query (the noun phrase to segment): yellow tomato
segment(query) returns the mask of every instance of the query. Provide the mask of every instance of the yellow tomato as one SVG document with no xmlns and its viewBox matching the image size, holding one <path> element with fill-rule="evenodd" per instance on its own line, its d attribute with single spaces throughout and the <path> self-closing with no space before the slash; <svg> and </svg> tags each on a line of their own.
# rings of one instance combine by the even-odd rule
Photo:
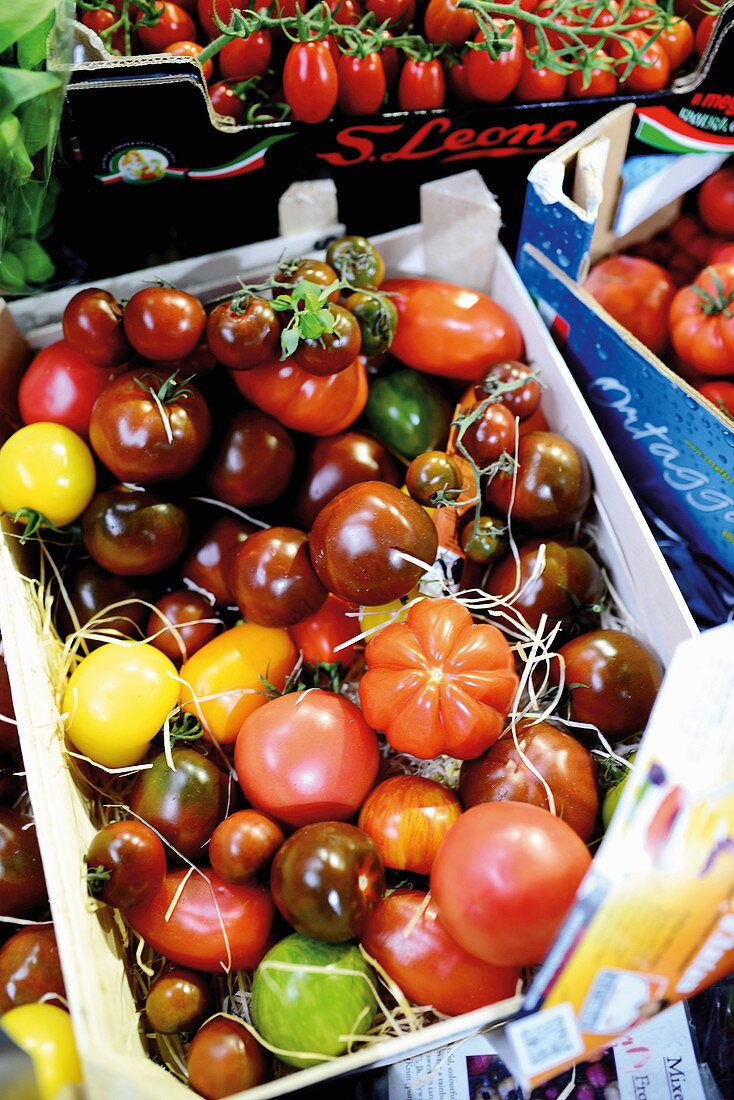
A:
<svg viewBox="0 0 734 1100">
<path fill-rule="evenodd" d="M 367 640 L 381 628 L 392 623 L 405 621 L 411 603 L 423 595 L 417 587 L 413 587 L 404 598 L 382 605 L 372 606 L 361 606 L 359 614 L 359 618 L 361 631 L 370 631 Z"/>
<path fill-rule="evenodd" d="M 109 768 L 126 767 L 137 763 L 144 757 L 150 742 L 163 725 L 167 716 L 177 704 L 180 689 L 176 667 L 161 651 L 147 643 L 121 642 L 104 644 L 84 657 L 69 679 L 62 706 L 68 716 L 66 728 L 70 740 L 79 751 L 97 763 Z"/>
<path fill-rule="evenodd" d="M 245 622 L 223 632 L 202 647 L 181 666 L 180 674 L 185 683 L 180 686 L 183 708 L 197 717 L 214 740 L 224 744 L 234 742 L 244 719 L 268 700 L 266 681 L 279 691 L 284 688 L 286 680 L 296 663 L 298 651 L 287 629 L 262 626 L 251 622 Z"/>
<path fill-rule="evenodd" d="M 0 1024 L 15 1043 L 29 1054 L 33 1062 L 41 1100 L 53 1100 L 62 1088 L 82 1082 L 82 1073 L 69 1014 L 60 1007 L 45 1003 L 28 1003 L 10 1009 L 0 1016 Z"/>
<path fill-rule="evenodd" d="M 84 440 L 72 430 L 60 424 L 37 422 L 25 426 L 12 434 L 0 448 L 0 509 L 11 514 L 25 508 L 39 513 L 54 526 L 62 527 L 72 522 L 83 512 L 93 495 L 96 482 L 96 473 L 93 455 Z"/>
</svg>

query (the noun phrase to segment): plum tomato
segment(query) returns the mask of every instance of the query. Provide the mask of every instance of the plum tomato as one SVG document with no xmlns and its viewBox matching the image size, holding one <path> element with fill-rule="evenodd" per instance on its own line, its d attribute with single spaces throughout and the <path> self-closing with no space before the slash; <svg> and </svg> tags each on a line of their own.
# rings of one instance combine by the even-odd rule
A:
<svg viewBox="0 0 734 1100">
<path fill-rule="evenodd" d="M 147 627 L 148 641 L 176 663 L 184 661 L 214 637 L 222 621 L 213 617 L 210 603 L 203 595 L 186 587 L 168 592 L 157 600 L 149 617 Z"/>
<path fill-rule="evenodd" d="M 167 361 L 183 358 L 193 353 L 199 344 L 206 328 L 207 316 L 203 305 L 196 297 L 183 290 L 167 286 L 154 286 L 144 288 L 134 293 L 124 307 L 123 322 L 125 335 L 135 350 L 146 359 L 157 361 Z"/>
<path fill-rule="evenodd" d="M 234 603 L 229 578 L 229 565 L 231 557 L 239 545 L 257 529 L 254 525 L 233 516 L 225 515 L 215 520 L 208 528 L 201 539 L 187 555 L 180 567 L 180 574 L 183 582 L 210 595 L 215 605 L 219 607 Z"/>
<path fill-rule="evenodd" d="M 149 767 L 139 773 L 128 798 L 131 811 L 150 825 L 173 848 L 172 857 L 178 854 L 187 860 L 201 861 L 214 829 L 234 808 L 236 789 L 233 778 L 220 769 L 213 761 L 194 748 L 173 748 L 170 754 L 160 753 L 153 757 Z"/>
<path fill-rule="evenodd" d="M 161 886 L 167 870 L 166 853 L 160 836 L 147 824 L 138 820 L 130 819 L 114 821 L 99 829 L 90 842 L 85 858 L 87 886 L 89 893 L 111 907 L 125 909 L 153 895 Z"/>
<path fill-rule="evenodd" d="M 66 994 L 53 923 L 33 923 L 19 929 L 0 947 L 0 1014 L 20 1004 L 33 1003 L 43 1000 L 60 1005 L 65 1000 Z"/>
<path fill-rule="evenodd" d="M 174 1034 L 187 1033 L 196 1029 L 209 1014 L 213 1006 L 213 994 L 210 982 L 206 976 L 183 968 L 175 968 L 156 978 L 149 988 L 145 1003 L 145 1014 L 149 1028 L 160 1034 Z"/>
<path fill-rule="evenodd" d="M 195 653 L 180 667 L 182 708 L 199 719 L 208 737 L 222 744 L 234 743 L 242 724 L 249 715 L 268 701 L 266 681 L 277 691 L 283 691 L 288 675 L 292 672 L 298 657 L 298 650 L 286 629 L 265 627 L 247 621 L 223 631 Z"/>
<path fill-rule="evenodd" d="M 92 499 L 96 483 L 96 472 L 92 453 L 82 438 L 64 424 L 37 422 L 28 424 L 11 434 L 0 447 L 0 510 L 13 514 L 24 508 L 39 513 L 45 520 L 57 527 L 63 527 L 78 518 Z"/>
<path fill-rule="evenodd" d="M 115 377 L 117 372 L 113 369 L 102 369 L 92 363 L 66 341 L 55 341 L 42 349 L 36 354 L 23 375 L 18 390 L 18 406 L 24 425 L 40 421 L 63 424 L 88 442 L 89 422 L 94 404 L 104 389 Z"/>
<path fill-rule="evenodd" d="M 288 629 L 305 662 L 314 666 L 318 663 L 330 664 L 337 662 L 347 669 L 353 665 L 359 654 L 358 645 L 352 641 L 361 631 L 356 605 L 348 603 L 329 593 L 325 601 L 315 614 L 293 625 Z"/>
<path fill-rule="evenodd" d="M 230 581 L 235 601 L 246 620 L 268 627 L 289 627 L 315 614 L 326 600 L 327 590 L 315 571 L 309 553 L 309 535 L 295 528 L 274 526 L 257 532 L 240 545 L 233 556 L 230 567 Z"/>
<path fill-rule="evenodd" d="M 251 882 L 237 885 L 223 881 L 207 865 L 194 869 L 184 867 L 169 871 L 159 891 L 147 900 L 125 911 L 125 917 L 132 928 L 151 947 L 177 965 L 195 970 L 216 973 L 255 969 L 269 947 L 274 907 L 266 887 Z"/>
<path fill-rule="evenodd" d="M 310 529 L 320 509 L 344 489 L 364 481 L 382 481 L 397 487 L 401 483 L 396 463 L 387 449 L 380 441 L 359 431 L 350 431 L 345 432 L 315 440 L 309 449 L 305 479 L 300 488 L 296 504 L 296 514 L 305 531 Z"/>
<path fill-rule="evenodd" d="M 546 783 L 553 796 L 554 812 L 570 825 L 586 843 L 591 838 L 599 812 L 596 762 L 589 750 L 574 737 L 544 721 L 522 719 L 517 722 L 515 734 L 510 729 L 480 757 L 462 763 L 458 791 L 461 802 L 465 810 L 481 802 L 506 800 L 532 803 L 550 810 Z"/>
<path fill-rule="evenodd" d="M 289 1065 L 301 1068 L 318 1064 L 344 1053 L 353 1046 L 354 1038 L 369 1031 L 378 1008 L 374 990 L 375 974 L 355 943 L 329 943 L 294 933 L 283 938 L 270 949 L 254 974 L 251 1005 L 254 1025 L 267 1043 L 278 1049 L 278 1057 Z"/>
<path fill-rule="evenodd" d="M 666 270 L 658 264 L 644 258 L 620 254 L 605 258 L 593 266 L 582 286 L 605 310 L 655 354 L 659 355 L 665 351 L 669 343 L 668 310 L 676 289 Z"/>
<path fill-rule="evenodd" d="M 136 28 L 136 35 L 144 53 L 161 53 L 172 43 L 184 40 L 196 40 L 196 26 L 192 18 L 184 7 L 167 0 L 153 0 L 152 7 L 158 16 L 157 23 L 148 26 L 142 25 Z"/>
<path fill-rule="evenodd" d="M 276 821 L 266 814 L 251 808 L 236 811 L 225 818 L 214 828 L 209 845 L 209 859 L 213 870 L 227 882 L 244 883 L 269 866 L 273 857 L 285 839 L 285 834 Z"/>
<path fill-rule="evenodd" d="M 182 554 L 188 541 L 189 525 L 186 513 L 179 504 L 161 498 L 150 491 L 120 484 L 97 493 L 85 509 L 81 519 L 82 539 L 87 550 L 96 563 L 112 573 L 122 576 L 143 576 L 161 571 L 174 563 Z"/>
<path fill-rule="evenodd" d="M 248 1090 L 266 1081 L 268 1077 L 268 1063 L 264 1050 L 242 1021 L 232 1016 L 216 1015 L 204 1023 L 195 1034 L 189 1045 L 186 1057 L 189 1087 L 206 1100 L 215 1100 Z"/>
<path fill-rule="evenodd" d="M 219 450 L 208 471 L 207 484 L 216 498 L 236 508 L 244 508 L 271 503 L 283 493 L 291 478 L 295 463 L 295 447 L 290 433 L 276 418 L 256 409 L 249 409 L 237 413 L 227 425 Z"/>
<path fill-rule="evenodd" d="M 264 73 L 270 61 L 272 50 L 272 32 L 265 27 L 244 36 L 230 39 L 220 52 L 218 56 L 220 73 L 224 81 L 243 81 Z"/>
<path fill-rule="evenodd" d="M 235 744 L 235 766 L 240 784 L 250 805 L 273 816 L 280 822 L 296 828 L 316 821 L 347 820 L 356 813 L 377 777 L 379 758 L 377 737 L 365 720 L 359 707 L 344 696 L 318 689 L 304 692 L 290 693 L 273 699 L 250 715 L 243 723 Z"/>
<path fill-rule="evenodd" d="M 206 327 L 206 335 L 209 348 L 219 362 L 233 371 L 248 370 L 276 353 L 279 345 L 281 329 L 277 314 L 268 300 L 257 295 L 248 295 L 244 300 L 234 299 L 217 304 L 209 314 Z M 229 45 L 234 46 L 241 39 L 234 39 Z"/>
<path fill-rule="evenodd" d="M 498 472 L 489 482 L 486 493 L 489 503 L 506 515 L 511 514 L 513 522 L 523 528 L 538 532 L 558 531 L 571 526 L 583 515 L 591 496 L 591 474 L 585 457 L 568 439 L 554 432 L 534 431 L 520 437 L 517 452 L 517 470 L 512 472 Z"/>
<path fill-rule="evenodd" d="M 385 971 L 410 1001 L 417 1005 L 429 1005 L 442 1014 L 454 1016 L 512 997 L 517 991 L 521 974 L 519 968 L 488 963 L 467 952 L 448 932 L 440 919 L 436 902 L 423 890 L 401 888 L 384 897 L 373 913 L 360 941 L 363 948 Z"/>
<path fill-rule="evenodd" d="M 340 373 L 355 361 L 360 351 L 362 340 L 361 328 L 355 315 L 340 305 L 329 303 L 327 308 L 333 320 L 332 327 L 315 338 L 301 336 L 292 356 L 299 367 L 311 374 L 319 376 L 327 376 Z"/>
<path fill-rule="evenodd" d="M 662 665 L 649 646 L 625 631 L 613 629 L 602 629 L 585 633 L 565 643 L 558 651 L 559 660 L 551 662 L 551 677 L 558 682 L 562 660 L 572 720 L 597 727 L 605 736 L 620 737 L 644 730 L 662 680 Z"/>
<path fill-rule="evenodd" d="M 378 783 L 368 795 L 361 807 L 357 825 L 373 839 L 385 867 L 428 875 L 437 850 L 448 829 L 462 812 L 462 805 L 454 792 L 437 781 L 418 775 L 394 775 Z"/>
<path fill-rule="evenodd" d="M 330 942 L 344 942 L 360 935 L 385 890 L 385 871 L 377 848 L 371 837 L 359 827 L 343 821 L 320 821 L 298 828 L 288 837 L 275 854 L 271 868 L 270 887 L 275 905 L 283 917 L 296 931 L 313 938 Z"/>
<path fill-rule="evenodd" d="M 62 315 L 62 328 L 64 340 L 87 360 L 98 367 L 107 369 L 121 366 L 133 357 L 133 349 L 125 334 L 123 323 L 123 307 L 109 291 L 94 287 L 81 290 L 69 298 Z"/>
<path fill-rule="evenodd" d="M 436 529 L 424 509 L 396 487 L 383 482 L 366 481 L 343 490 L 319 511 L 311 530 L 310 547 L 314 570 L 326 589 L 350 602 L 372 606 L 387 603 L 406 594 L 433 563 L 438 545 Z"/>
<path fill-rule="evenodd" d="M 29 815 L 19 810 L 7 807 L 0 807 L 0 913 L 7 917 L 28 918 L 39 915 L 48 905 L 48 897 L 34 819 Z"/>
<path fill-rule="evenodd" d="M 541 963 L 572 903 L 577 890 L 592 860 L 588 849 L 573 829 L 562 819 L 540 807 L 518 802 L 484 802 L 467 809 L 451 827 L 435 858 L 430 877 L 430 891 L 445 929 L 469 952 L 496 966 L 529 966 Z"/>
</svg>

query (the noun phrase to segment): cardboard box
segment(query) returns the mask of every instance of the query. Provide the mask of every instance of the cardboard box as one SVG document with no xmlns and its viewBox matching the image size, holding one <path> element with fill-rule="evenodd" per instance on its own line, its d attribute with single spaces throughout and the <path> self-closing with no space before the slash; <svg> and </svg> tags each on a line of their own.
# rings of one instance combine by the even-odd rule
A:
<svg viewBox="0 0 734 1100">
<path fill-rule="evenodd" d="M 621 189 L 621 175 L 637 165 L 629 159 L 639 152 L 632 127 L 639 126 L 639 107 L 622 106 L 537 164 L 530 174 L 517 263 L 520 272 L 560 344 L 565 357 L 665 553 L 688 603 L 700 624 L 708 627 L 727 620 L 734 605 L 734 426 L 725 415 L 613 320 L 579 285 L 594 260 L 646 239 L 673 222 L 680 211 L 684 191 L 718 167 L 721 155 L 662 156 L 662 161 L 641 165 L 650 174 L 641 194 Z"/>
<path fill-rule="evenodd" d="M 192 1094 L 173 1076 L 146 1056 L 141 1039 L 132 988 L 135 964 L 126 958 L 122 932 L 110 912 L 90 912 L 83 875 L 83 858 L 94 830 L 83 794 L 74 783 L 64 748 L 63 727 L 52 687 L 57 649 L 44 626 L 44 608 L 18 545 L 6 532 L 0 540 L 0 625 L 12 684 L 30 795 L 33 804 L 69 1002 L 90 1097 L 114 1100 L 182 1100 Z M 461 229 L 468 232 L 472 250 L 463 259 L 464 284 L 488 291 L 514 314 L 523 332 L 529 359 L 538 365 L 546 384 L 544 407 L 549 423 L 583 450 L 593 474 L 598 520 L 598 548 L 629 629 L 647 639 L 666 665 L 679 641 L 696 636 L 698 631 L 607 445 L 503 249 L 494 253 L 493 205 L 478 174 L 470 173 L 447 182 L 427 185 L 422 194 L 426 221 L 374 239 L 390 273 L 454 277 L 463 257 L 450 246 L 464 235 L 452 227 L 447 211 L 462 210 Z M 330 1064 L 309 1068 L 247 1091 L 248 1100 L 266 1100 L 335 1078 L 404 1059 L 497 1025 L 520 1007 L 519 997 L 505 1002 L 367 1046 Z M 247 250 L 237 255 L 244 275 L 257 279 L 262 271 L 262 252 L 255 247 L 247 265 Z M 200 261 L 194 261 L 188 274 L 181 270 L 178 284 L 197 292 Z M 208 277 L 209 290 L 220 290 L 221 283 Z M 147 272 L 149 278 L 166 273 L 164 268 Z M 233 286 L 229 270 L 222 283 Z"/>
<path fill-rule="evenodd" d="M 502 242 L 514 254 L 528 172 L 534 163 L 631 97 L 627 95 L 539 104 L 505 103 L 410 112 L 391 109 L 370 118 L 333 117 L 318 126 L 287 122 L 233 126 L 214 116 L 198 67 L 185 58 L 150 57 L 79 62 L 70 75 L 62 124 L 64 197 L 56 243 L 73 277 L 88 280 L 156 263 L 173 254 L 189 257 L 278 234 L 276 199 L 293 180 L 332 178 L 339 192 L 341 216 L 350 231 L 372 235 L 416 222 L 419 217 L 419 184 L 474 168 L 501 203 L 505 225 Z M 638 139 L 647 149 L 701 147 L 734 149 L 731 117 L 729 33 L 734 15 L 734 3 L 727 4 L 706 54 L 692 74 L 676 80 L 668 90 L 640 96 L 637 101 Z M 122 160 L 134 149 L 142 150 L 154 170 L 144 179 L 126 175 Z M 136 234 L 118 232 L 119 226 L 135 226 Z"/>
</svg>

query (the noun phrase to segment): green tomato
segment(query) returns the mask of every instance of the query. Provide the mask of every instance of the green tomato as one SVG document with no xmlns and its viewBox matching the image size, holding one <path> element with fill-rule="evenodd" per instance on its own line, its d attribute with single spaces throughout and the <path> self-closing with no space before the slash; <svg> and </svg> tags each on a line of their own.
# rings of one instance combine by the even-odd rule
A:
<svg viewBox="0 0 734 1100">
<path fill-rule="evenodd" d="M 609 789 L 603 797 L 601 809 L 602 823 L 605 831 L 607 829 L 620 798 L 626 782 L 629 777 L 630 772 L 628 771 L 622 780 Z M 630 764 L 633 764 L 635 753 L 628 758 Z"/>
<path fill-rule="evenodd" d="M 255 1026 L 267 1043 L 276 1048 L 279 1059 L 290 1065 L 301 1068 L 317 1064 L 346 1052 L 352 1044 L 351 1037 L 365 1034 L 372 1025 L 377 1009 L 377 1003 L 373 989 L 375 978 L 372 970 L 355 944 L 320 941 L 295 933 L 277 942 L 266 955 L 254 973 L 252 988 L 252 1013 Z"/>
<path fill-rule="evenodd" d="M 422 374 L 409 367 L 376 379 L 371 385 L 364 413 L 370 426 L 383 443 L 409 461 L 424 452 L 439 449 L 446 442 L 451 420 L 451 410 L 448 402 L 436 385 Z"/>
</svg>

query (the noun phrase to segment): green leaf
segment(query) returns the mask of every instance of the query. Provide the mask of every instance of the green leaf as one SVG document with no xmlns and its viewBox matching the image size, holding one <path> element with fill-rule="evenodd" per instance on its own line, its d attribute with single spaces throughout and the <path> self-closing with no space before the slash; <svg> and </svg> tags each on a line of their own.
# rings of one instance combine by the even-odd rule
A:
<svg viewBox="0 0 734 1100">
<path fill-rule="evenodd" d="M 5 66 L 0 68 L 0 117 L 6 117 L 14 112 L 23 104 L 38 97 L 44 97 L 48 92 L 61 88 L 60 78 L 53 73 L 43 72 L 29 72 L 19 69 Z"/>
<path fill-rule="evenodd" d="M 292 355 L 298 345 L 300 337 L 298 332 L 295 328 L 286 327 L 281 333 L 281 345 L 284 353 L 284 357 Z"/>
<path fill-rule="evenodd" d="M 0 181 L 5 188 L 14 183 L 24 183 L 30 178 L 33 167 L 21 136 L 21 130 L 19 120 L 12 115 L 0 123 Z"/>
<path fill-rule="evenodd" d="M 0 52 L 7 49 L 47 19 L 48 15 L 56 10 L 58 0 L 32 0 L 32 2 L 23 2 L 23 0 L 0 0 Z"/>
<path fill-rule="evenodd" d="M 41 150 L 47 148 L 54 148 L 62 101 L 60 88 L 52 93 L 38 97 L 20 107 L 17 112 L 20 120 L 25 143 L 28 154 L 32 157 Z"/>
<path fill-rule="evenodd" d="M 46 62 L 48 37 L 55 21 L 55 11 L 51 11 L 39 24 L 18 40 L 17 45 L 17 61 L 20 68 L 31 70 L 43 68 Z"/>
</svg>

